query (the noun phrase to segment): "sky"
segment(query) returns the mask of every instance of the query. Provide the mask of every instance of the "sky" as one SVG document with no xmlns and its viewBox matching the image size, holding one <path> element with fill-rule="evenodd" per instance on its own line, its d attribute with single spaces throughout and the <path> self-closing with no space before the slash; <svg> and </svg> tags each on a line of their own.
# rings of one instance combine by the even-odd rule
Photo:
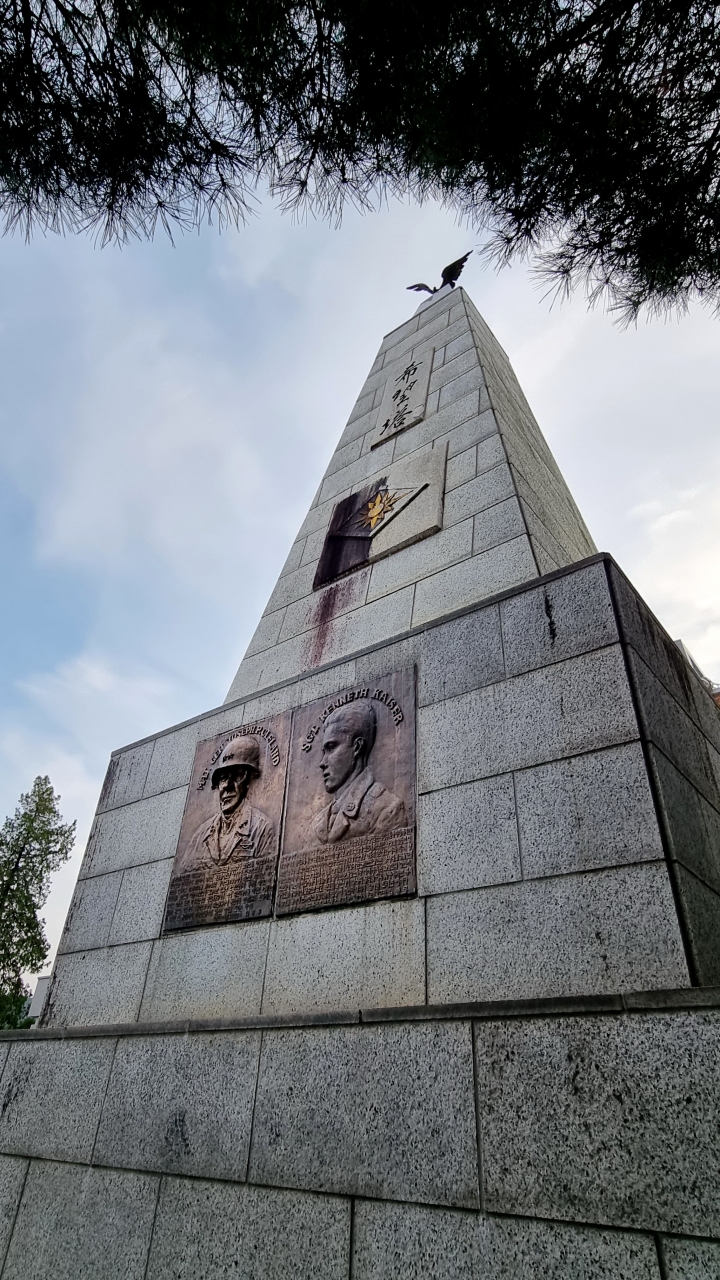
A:
<svg viewBox="0 0 720 1280">
<path fill-rule="evenodd" d="M 0 238 L 0 564 L 3 624 L 0 628 L 0 820 L 39 774 L 50 775 L 65 819 L 77 819 L 78 837 L 72 860 L 56 875 L 44 915 L 55 953 L 111 750 L 221 704 L 384 334 L 413 314 L 419 299 L 405 288 L 416 279 L 434 283 L 443 266 L 482 240 L 438 205 L 394 202 L 371 215 L 348 212 L 339 228 L 322 221 L 294 219 L 263 200 L 246 226 L 102 248 L 89 237 Z M 671 321 L 649 319 L 623 330 L 600 308 L 589 310 L 582 294 L 558 304 L 523 263 L 495 272 L 474 255 L 461 280 L 507 353 L 598 547 L 614 556 L 673 636 L 682 638 L 706 673 L 720 683 L 720 442 L 718 407 L 720 321 L 698 306 Z"/>
</svg>

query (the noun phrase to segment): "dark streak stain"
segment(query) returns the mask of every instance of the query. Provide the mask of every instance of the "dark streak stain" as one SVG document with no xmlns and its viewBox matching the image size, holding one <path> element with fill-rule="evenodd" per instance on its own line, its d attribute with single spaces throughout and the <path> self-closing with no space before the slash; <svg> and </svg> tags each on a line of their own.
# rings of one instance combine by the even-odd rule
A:
<svg viewBox="0 0 720 1280">
<path fill-rule="evenodd" d="M 175 1155 L 190 1154 L 191 1148 L 186 1125 L 186 1112 L 183 1108 L 169 1118 L 166 1133 L 167 1146 Z"/>
<path fill-rule="evenodd" d="M 343 579 L 326 588 L 314 604 L 310 620 L 312 630 L 308 660 L 311 667 L 320 664 L 329 639 L 332 621 L 351 601 L 356 585 L 356 579 Z"/>
<path fill-rule="evenodd" d="M 547 591 L 544 591 L 544 607 L 548 622 L 551 646 L 554 646 L 557 636 L 557 628 L 554 618 L 552 604 L 548 595 Z"/>
</svg>

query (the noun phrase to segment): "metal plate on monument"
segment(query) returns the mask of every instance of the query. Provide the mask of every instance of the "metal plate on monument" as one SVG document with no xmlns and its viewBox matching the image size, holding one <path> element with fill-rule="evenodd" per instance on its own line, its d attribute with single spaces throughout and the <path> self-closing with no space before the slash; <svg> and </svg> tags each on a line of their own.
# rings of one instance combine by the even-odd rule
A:
<svg viewBox="0 0 720 1280">
<path fill-rule="evenodd" d="M 290 713 L 237 727 L 198 744 L 166 904 L 163 933 L 206 925 L 260 918 L 271 914 L 276 876 L 291 717 Z"/>
<path fill-rule="evenodd" d="M 276 915 L 288 915 L 318 908 L 414 894 L 416 887 L 415 850 L 415 672 L 410 668 L 294 711 L 285 820 L 276 899 Z"/>
</svg>

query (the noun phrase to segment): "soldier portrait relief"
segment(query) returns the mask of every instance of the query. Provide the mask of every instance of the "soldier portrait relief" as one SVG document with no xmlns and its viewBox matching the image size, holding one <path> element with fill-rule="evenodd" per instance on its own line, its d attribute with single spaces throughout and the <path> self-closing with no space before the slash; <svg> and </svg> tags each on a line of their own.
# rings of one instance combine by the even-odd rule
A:
<svg viewBox="0 0 720 1280">
<path fill-rule="evenodd" d="M 218 813 L 201 824 L 190 841 L 182 862 L 182 868 L 221 866 L 240 858 L 260 856 L 274 852 L 276 839 L 274 825 L 268 816 L 249 802 L 248 793 L 252 783 L 261 776 L 259 743 L 254 737 L 238 738 L 225 748 L 210 776 L 210 788 L 218 794 Z"/>
<path fill-rule="evenodd" d="M 415 702 L 414 669 L 409 669 L 340 693 L 334 698 L 295 710 L 288 768 L 288 787 L 282 848 L 279 866 L 275 912 L 282 915 L 334 905 L 407 895 L 415 891 Z"/>
<path fill-rule="evenodd" d="M 163 932 L 206 925 L 258 918 L 272 914 L 291 718 L 290 713 L 232 729 L 198 744 L 168 893 Z"/>
<path fill-rule="evenodd" d="M 198 743 L 166 901 L 163 932 L 292 914 L 333 906 L 408 895 L 415 892 L 415 670 L 410 668 L 261 721 L 241 725 Z"/>
<path fill-rule="evenodd" d="M 329 801 L 311 820 L 308 841 L 325 844 L 407 826 L 404 802 L 376 780 L 370 766 L 370 758 L 377 734 L 377 715 L 373 703 L 358 701 L 332 713 L 325 724 L 319 766 Z"/>
</svg>

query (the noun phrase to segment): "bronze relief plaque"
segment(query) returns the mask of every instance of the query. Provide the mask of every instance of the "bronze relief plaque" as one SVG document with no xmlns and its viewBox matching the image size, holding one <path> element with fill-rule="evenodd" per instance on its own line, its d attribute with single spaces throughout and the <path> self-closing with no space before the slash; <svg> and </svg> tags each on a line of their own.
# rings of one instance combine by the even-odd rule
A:
<svg viewBox="0 0 720 1280">
<path fill-rule="evenodd" d="M 415 846 L 415 673 L 413 667 L 294 711 L 285 819 L 276 901 L 276 915 L 286 915 L 324 907 L 413 894 L 416 888 Z"/>
<path fill-rule="evenodd" d="M 288 713 L 229 730 L 198 744 L 166 904 L 163 933 L 205 925 L 260 918 L 271 914 L 276 876 L 291 717 Z"/>
</svg>

